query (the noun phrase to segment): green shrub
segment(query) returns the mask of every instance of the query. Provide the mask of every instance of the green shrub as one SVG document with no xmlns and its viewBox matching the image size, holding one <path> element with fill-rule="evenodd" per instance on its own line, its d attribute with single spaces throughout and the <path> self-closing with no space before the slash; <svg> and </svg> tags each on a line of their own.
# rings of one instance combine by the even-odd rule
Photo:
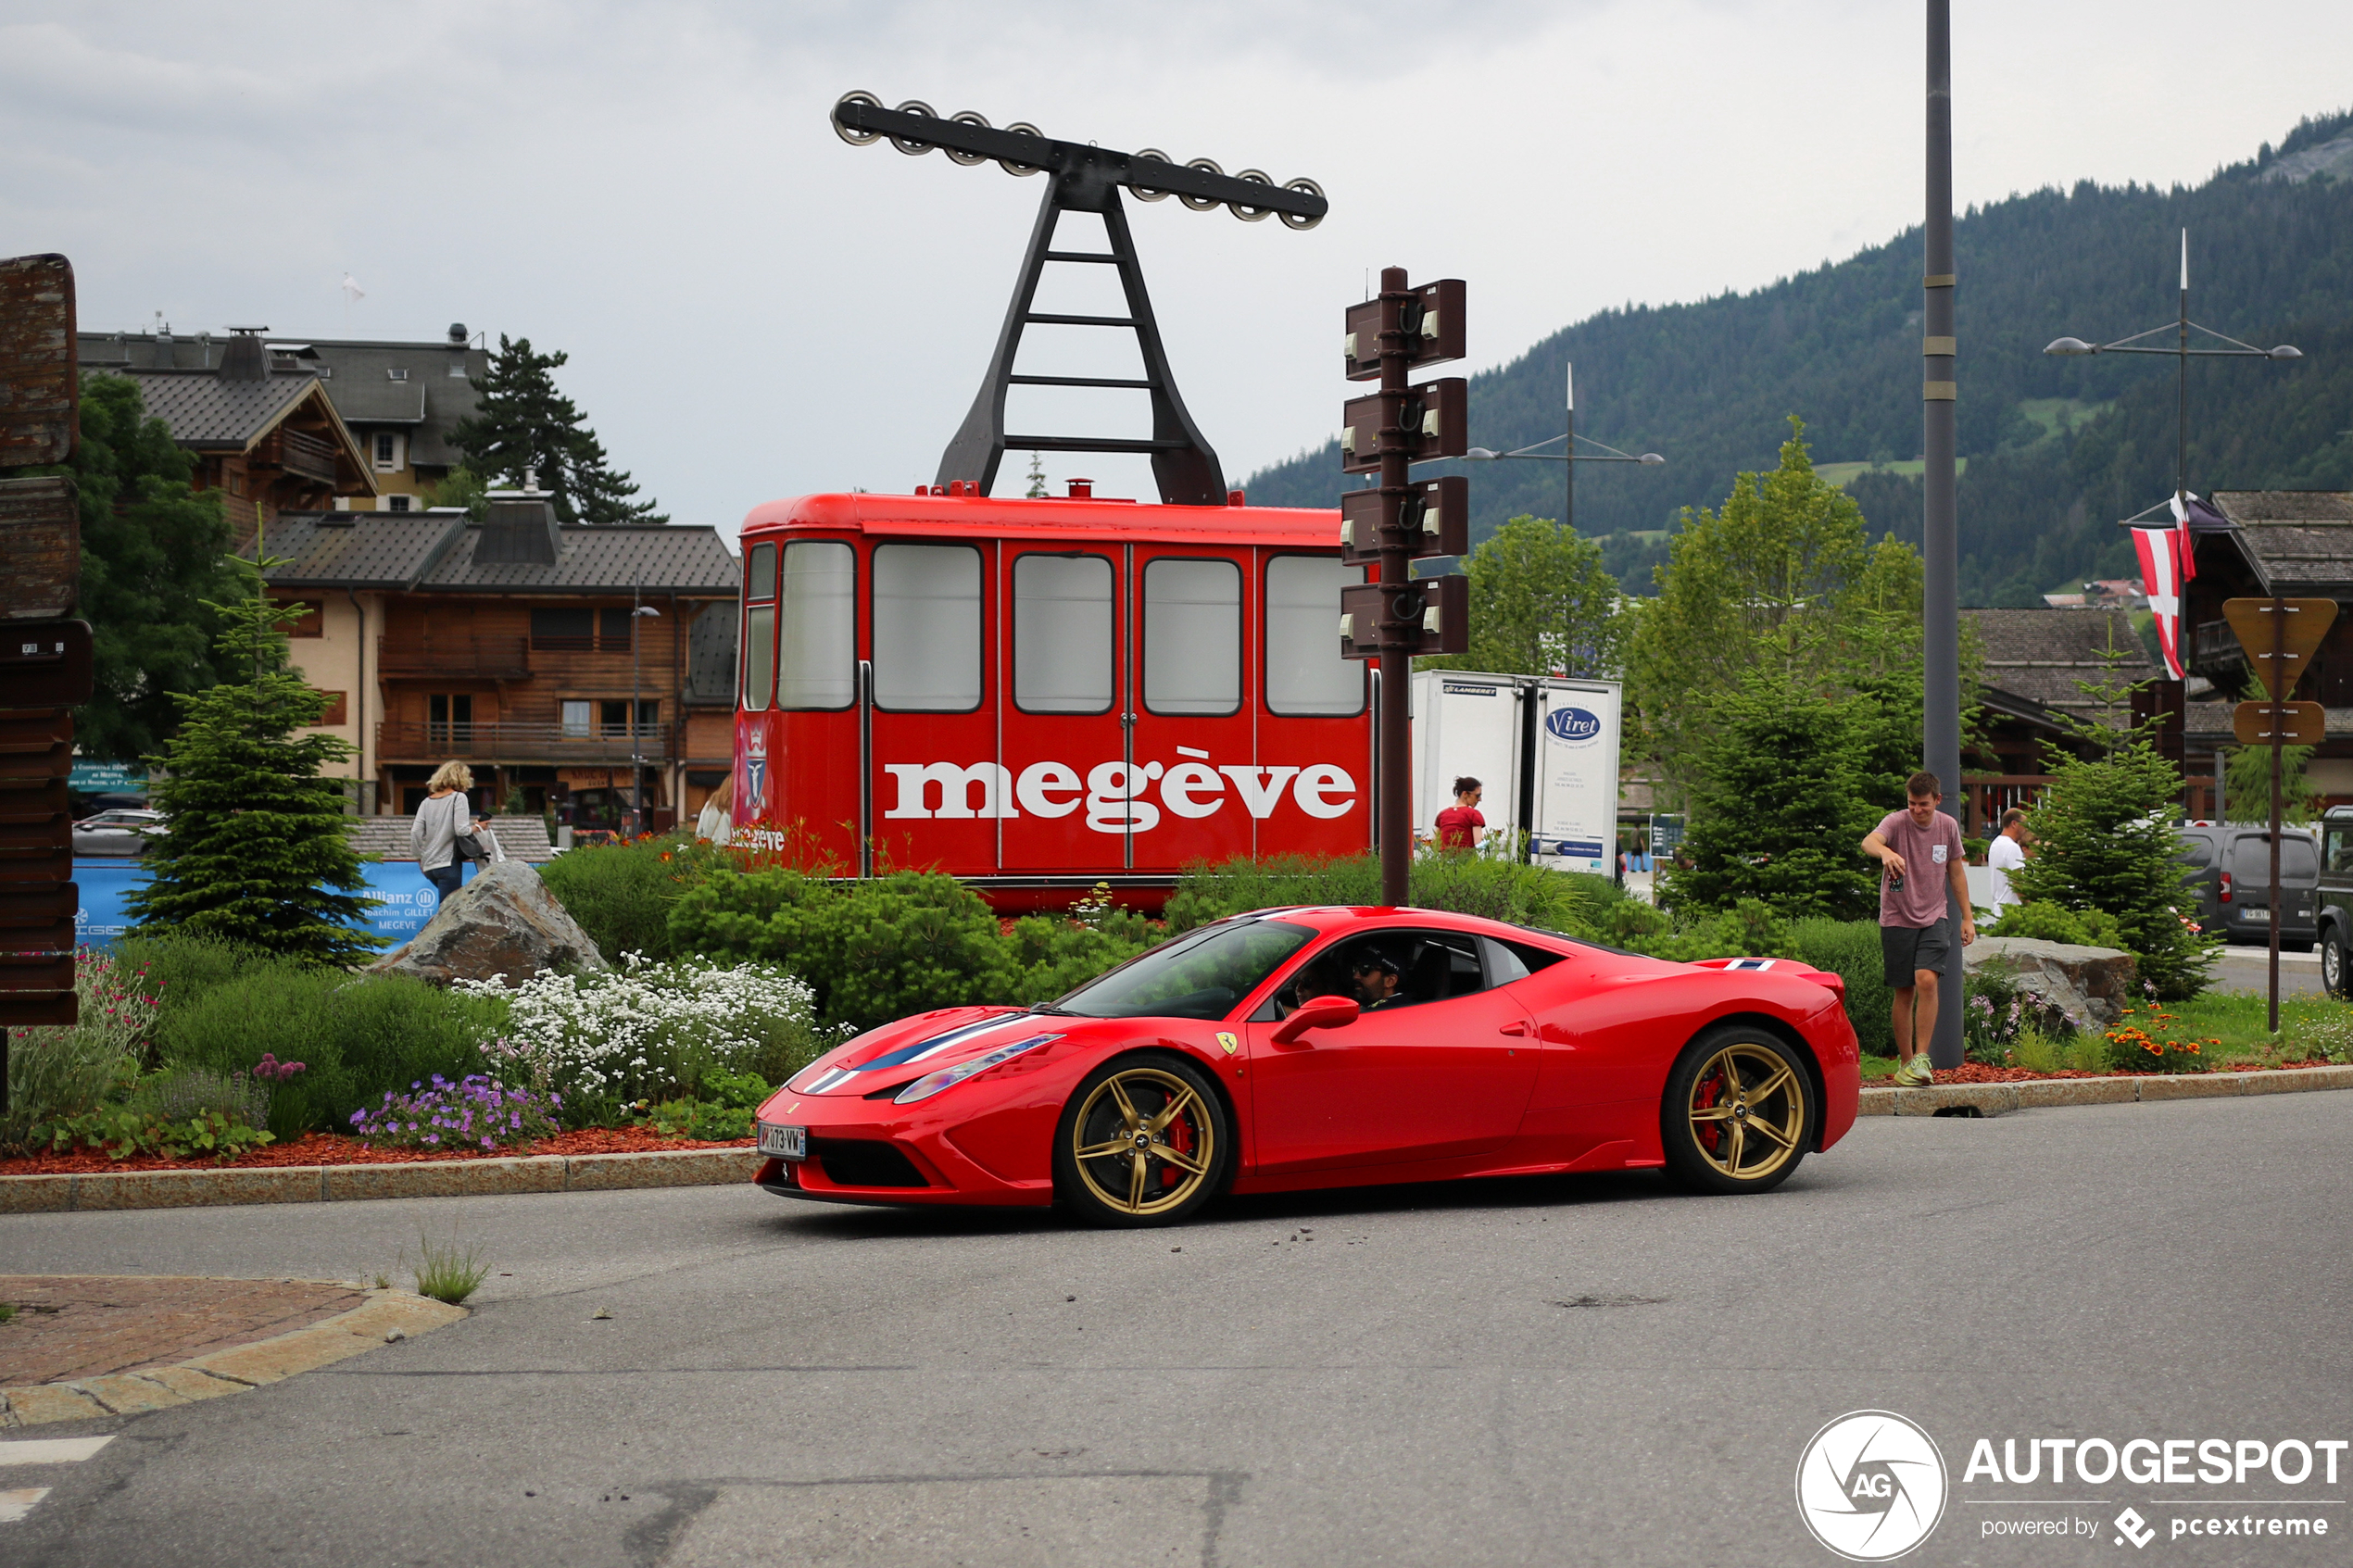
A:
<svg viewBox="0 0 2353 1568">
<path fill-rule="evenodd" d="M 695 843 L 691 834 L 674 834 L 628 844 L 585 846 L 569 850 L 538 868 L 544 883 L 564 909 L 587 932 L 608 961 L 617 962 L 623 953 L 637 952 L 660 960 L 677 954 L 669 922 L 670 911 L 687 889 L 727 865 L 724 852 Z"/>
<path fill-rule="evenodd" d="M 258 968 L 266 968 L 278 961 L 258 947 L 199 933 L 175 932 L 147 933 L 132 932 L 119 939 L 114 949 L 118 960 L 128 968 L 144 970 L 147 985 L 166 1014 Z"/>
<path fill-rule="evenodd" d="M 733 959 L 759 959 L 786 966 L 813 988 L 820 1018 L 861 1030 L 926 1009 L 1008 999 L 1018 983 L 1011 950 L 1000 936 L 998 918 L 965 884 L 943 873 L 902 872 L 838 886 L 788 869 L 713 874 L 686 890 L 671 912 L 672 937 L 681 950 Z"/>
<path fill-rule="evenodd" d="M 1982 934 L 1994 936 L 2031 938 L 2067 944 L 2130 950 L 2116 917 L 2097 909 L 2070 909 L 2052 902 L 2035 901 L 2005 906 L 1998 920 Z"/>
<path fill-rule="evenodd" d="M 1865 1054 L 1894 1057 L 1893 995 L 1884 979 L 1881 928 L 1875 921 L 1837 921 L 1816 917 L 1791 922 L 1790 933 L 1797 959 L 1816 969 L 1838 973 L 1843 981 L 1846 1011 Z"/>
<path fill-rule="evenodd" d="M 1002 999 L 1025 1005 L 1051 1001 L 1141 953 L 1159 935 L 1130 911 L 1126 922 L 1109 917 L 1098 927 L 1050 917 L 1031 916 L 1015 921 L 1007 940 L 1015 974 L 1011 990 Z"/>
<path fill-rule="evenodd" d="M 0 1117 L 0 1152 L 21 1152 L 36 1142 L 36 1127 L 93 1112 L 111 1093 L 136 1076 L 136 1060 L 102 1035 L 74 1028 L 11 1030 L 6 1072 L 9 1106 Z"/>
<path fill-rule="evenodd" d="M 1587 873 L 1565 872 L 1488 855 L 1425 854 L 1415 859 L 1409 873 L 1409 898 L 1414 906 L 1475 915 L 1517 924 L 1566 931 L 1591 928 L 1612 907 L 1627 900 L 1610 879 Z M 1378 904 L 1380 885 L 1378 857 L 1370 855 L 1321 859 L 1296 856 L 1238 859 L 1189 867 L 1164 908 L 1167 928 L 1172 935 L 1254 909 L 1288 906 Z"/>
<path fill-rule="evenodd" d="M 248 966 L 241 975 L 168 1006 L 157 1032 L 159 1054 L 167 1065 L 226 1073 L 250 1072 L 265 1053 L 307 1064 L 305 1072 L 277 1085 L 268 1119 L 283 1136 L 308 1128 L 341 1129 L 355 1110 L 437 1073 L 454 1080 L 482 1067 L 481 1043 L 497 1034 L 504 1008 L 497 998 L 446 992 L 406 976 L 384 975 L 363 978 L 281 960 L 265 960 Z"/>
</svg>

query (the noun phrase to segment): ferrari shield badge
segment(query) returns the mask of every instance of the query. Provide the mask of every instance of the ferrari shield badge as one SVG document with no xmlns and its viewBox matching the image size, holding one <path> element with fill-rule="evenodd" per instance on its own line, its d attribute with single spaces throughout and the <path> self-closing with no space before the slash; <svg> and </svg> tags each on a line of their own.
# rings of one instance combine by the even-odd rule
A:
<svg viewBox="0 0 2353 1568">
<path fill-rule="evenodd" d="M 1226 1032 L 1219 1032 L 1216 1035 L 1217 1043 L 1229 1055 L 1236 1053 L 1239 1047 L 1239 1042 L 1236 1035 Z"/>
</svg>

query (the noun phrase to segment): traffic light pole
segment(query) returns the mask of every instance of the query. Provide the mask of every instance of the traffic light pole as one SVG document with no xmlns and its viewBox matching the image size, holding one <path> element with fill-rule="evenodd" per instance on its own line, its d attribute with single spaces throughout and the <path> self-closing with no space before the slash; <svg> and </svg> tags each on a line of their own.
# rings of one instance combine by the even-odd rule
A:
<svg viewBox="0 0 2353 1568">
<path fill-rule="evenodd" d="M 1380 627 L 1379 737 L 1378 798 L 1382 904 L 1399 908 L 1409 903 L 1409 872 L 1413 856 L 1409 696 L 1412 653 L 1419 635 L 1418 610 L 1411 621 L 1398 614 L 1395 607 L 1406 594 L 1414 548 L 1398 505 L 1407 494 L 1411 433 L 1394 422 L 1405 405 L 1414 345 L 1404 329 L 1405 307 L 1416 298 L 1403 268 L 1384 268 L 1381 276 L 1380 385 L 1384 403 L 1379 477 L 1383 498 L 1379 576 L 1383 609 Z"/>
</svg>

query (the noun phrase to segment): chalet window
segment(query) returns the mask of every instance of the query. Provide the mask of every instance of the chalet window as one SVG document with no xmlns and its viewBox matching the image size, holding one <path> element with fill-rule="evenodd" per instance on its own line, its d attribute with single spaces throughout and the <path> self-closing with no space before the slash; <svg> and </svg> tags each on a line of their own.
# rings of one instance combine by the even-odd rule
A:
<svg viewBox="0 0 2353 1568">
<path fill-rule="evenodd" d="M 1364 707 L 1365 681 L 1358 661 L 1340 658 L 1337 629 L 1341 584 L 1361 580 L 1361 570 L 1345 568 L 1332 557 L 1283 556 L 1272 558 L 1266 566 L 1265 662 L 1267 709 L 1279 715 L 1336 716 L 1358 714 Z"/>
<path fill-rule="evenodd" d="M 386 372 L 389 381 L 396 383 L 406 383 L 409 379 L 409 370 L 404 368 L 388 368 Z"/>
<path fill-rule="evenodd" d="M 853 704 L 856 684 L 855 554 L 848 543 L 798 540 L 786 546 L 781 574 L 776 668 L 776 706 L 787 709 L 840 709 Z"/>
<path fill-rule="evenodd" d="M 403 441 L 399 433 L 387 431 L 374 433 L 372 439 L 372 458 L 374 469 L 378 471 L 396 471 L 401 468 Z"/>
<path fill-rule="evenodd" d="M 283 607 L 301 606 L 305 612 L 301 620 L 293 622 L 285 627 L 285 634 L 291 638 L 317 638 L 322 636 L 323 600 L 286 598 L 276 601 Z"/>
<path fill-rule="evenodd" d="M 1239 566 L 1228 560 L 1163 558 L 1148 562 L 1143 574 L 1143 681 L 1145 708 L 1153 713 L 1181 715 L 1229 714 L 1238 710 L 1241 700 L 1241 581 Z"/>
<path fill-rule="evenodd" d="M 447 370 L 447 376 L 450 379 L 466 379 L 468 375 L 467 368 L 462 358 L 450 361 Z"/>
<path fill-rule="evenodd" d="M 473 709 L 472 694 L 430 694 L 427 698 L 429 746 L 468 749 L 472 742 Z"/>
<path fill-rule="evenodd" d="M 887 709 L 916 711 L 968 711 L 979 707 L 982 686 L 981 554 L 965 546 L 884 545 L 875 550 L 874 676 L 875 703 Z"/>
<path fill-rule="evenodd" d="M 589 738 L 592 734 L 592 703 L 587 700 L 565 700 L 560 703 L 560 734 L 567 738 Z"/>
<path fill-rule="evenodd" d="M 585 608 L 534 608 L 530 613 L 531 639 L 534 649 L 551 651 L 586 651 L 592 648 L 596 612 Z"/>
<path fill-rule="evenodd" d="M 631 647 L 631 631 L 632 610 L 627 608 L 606 608 L 598 610 L 598 641 L 600 651 L 627 652 Z"/>
<path fill-rule="evenodd" d="M 346 692 L 320 690 L 318 695 L 327 699 L 326 707 L 321 715 L 311 722 L 311 727 L 339 727 L 348 723 L 347 696 Z"/>
<path fill-rule="evenodd" d="M 402 494 L 386 496 L 386 510 L 396 513 L 405 513 L 412 510 L 413 497 L 408 495 Z"/>
<path fill-rule="evenodd" d="M 1107 558 L 1034 553 L 1022 555 L 1014 562 L 1013 622 L 1014 701 L 1022 710 L 1041 713 L 1101 713 L 1109 710 L 1113 702 L 1114 572 Z"/>
<path fill-rule="evenodd" d="M 599 722 L 602 733 L 608 738 L 627 738 L 630 733 L 629 722 L 630 702 L 623 699 L 608 699 L 600 702 Z M 637 703 L 637 732 L 642 737 L 659 731 L 660 699 L 643 699 Z"/>
</svg>

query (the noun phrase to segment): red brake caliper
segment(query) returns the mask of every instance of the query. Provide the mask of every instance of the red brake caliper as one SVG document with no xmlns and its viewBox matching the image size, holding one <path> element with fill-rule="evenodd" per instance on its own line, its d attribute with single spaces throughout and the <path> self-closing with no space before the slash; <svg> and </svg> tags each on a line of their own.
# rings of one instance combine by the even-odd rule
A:
<svg viewBox="0 0 2353 1568">
<path fill-rule="evenodd" d="M 1189 1116 L 1181 1116 L 1165 1129 L 1167 1145 L 1180 1153 L 1190 1154 L 1194 1148 L 1194 1134 Z M 1161 1174 L 1163 1186 L 1177 1185 L 1184 1173 L 1173 1166 L 1164 1163 Z"/>
<path fill-rule="evenodd" d="M 1694 1110 L 1711 1109 L 1718 1102 L 1724 1085 L 1719 1074 L 1711 1076 L 1694 1097 Z M 1695 1136 L 1711 1155 L 1717 1152 L 1722 1136 L 1720 1123 L 1712 1121 L 1702 1124 L 1695 1131 Z"/>
</svg>

